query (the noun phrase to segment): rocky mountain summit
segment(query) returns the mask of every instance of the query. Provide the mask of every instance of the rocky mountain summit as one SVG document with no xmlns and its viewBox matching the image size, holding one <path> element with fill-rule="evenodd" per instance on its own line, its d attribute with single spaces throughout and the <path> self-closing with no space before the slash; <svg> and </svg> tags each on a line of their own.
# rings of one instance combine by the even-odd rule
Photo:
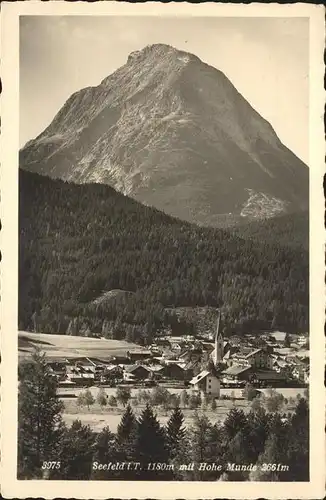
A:
<svg viewBox="0 0 326 500">
<path fill-rule="evenodd" d="M 155 44 L 130 54 L 125 65 L 103 80 L 98 86 L 85 88 L 73 94 L 54 118 L 52 122 L 35 140 L 29 141 L 20 153 L 20 166 L 29 171 L 78 183 L 106 183 L 127 195 L 182 219 L 206 225 L 220 225 L 221 221 L 264 218 L 283 213 L 308 209 L 308 167 L 281 143 L 271 125 L 257 113 L 222 72 L 204 63 L 196 56 L 162 44 Z"/>
</svg>

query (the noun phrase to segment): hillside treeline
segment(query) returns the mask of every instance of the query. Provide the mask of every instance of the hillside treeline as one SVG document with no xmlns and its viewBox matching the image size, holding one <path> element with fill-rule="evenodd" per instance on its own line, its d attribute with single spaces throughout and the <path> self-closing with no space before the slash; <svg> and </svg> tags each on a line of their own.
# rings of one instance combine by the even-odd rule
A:
<svg viewBox="0 0 326 500">
<path fill-rule="evenodd" d="M 254 221 L 250 223 L 244 223 L 233 228 L 232 231 L 236 234 L 241 237 L 254 239 L 272 243 L 277 242 L 278 245 L 289 246 L 308 250 L 309 246 L 309 215 L 306 211 L 293 214 L 280 215 L 263 221 Z"/>
<path fill-rule="evenodd" d="M 309 409 L 306 399 L 299 399 L 293 413 L 284 418 L 277 411 L 268 413 L 260 406 L 246 414 L 237 408 L 231 409 L 223 423 L 212 424 L 205 414 L 194 414 L 193 422 L 187 430 L 184 425 L 184 416 L 178 405 L 171 413 L 166 426 L 160 423 L 149 402 L 137 418 L 129 404 L 126 408 L 115 434 L 107 426 L 97 433 L 77 419 L 67 428 L 62 419 L 63 404 L 56 396 L 56 381 L 49 375 L 44 357 L 36 354 L 33 362 L 22 378 L 20 384 L 18 423 L 18 479 L 100 480 L 180 480 L 213 481 L 217 480 L 234 481 L 309 481 Z M 111 468 L 118 463 L 129 463 L 131 468 Z M 246 470 L 235 470 L 232 464 L 243 466 Z M 213 469 L 212 464 L 221 468 Z M 109 464 L 106 470 L 102 467 Z"/>
<path fill-rule="evenodd" d="M 225 230 L 199 227 L 180 221 L 126 197 L 105 185 L 77 185 L 20 171 L 20 191 L 19 328 L 51 333 L 96 334 L 148 344 L 153 333 L 171 322 L 171 315 L 165 311 L 165 307 L 184 306 L 204 306 L 221 307 L 224 332 L 252 330 L 270 327 L 295 332 L 308 330 L 308 254 L 304 248 L 278 245 L 277 239 L 265 241 L 251 238 L 241 238 Z M 113 289 L 121 292 L 104 295 Z"/>
</svg>

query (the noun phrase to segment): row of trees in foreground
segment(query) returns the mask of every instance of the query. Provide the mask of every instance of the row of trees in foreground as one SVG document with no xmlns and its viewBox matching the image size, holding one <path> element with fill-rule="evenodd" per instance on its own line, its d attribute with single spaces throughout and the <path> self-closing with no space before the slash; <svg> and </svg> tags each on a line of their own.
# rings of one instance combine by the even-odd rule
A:
<svg viewBox="0 0 326 500">
<path fill-rule="evenodd" d="M 291 418 L 282 419 L 278 412 L 267 413 L 261 406 L 247 414 L 236 408 L 232 408 L 223 423 L 212 424 L 206 416 L 195 413 L 191 426 L 186 428 L 182 411 L 179 407 L 174 408 L 166 425 L 161 425 L 149 403 L 137 418 L 130 405 L 126 407 L 115 434 L 107 426 L 97 433 L 76 419 L 70 427 L 64 424 L 62 416 L 64 407 L 56 394 L 56 382 L 49 374 L 44 357 L 37 352 L 21 378 L 19 393 L 18 474 L 20 479 L 38 478 L 88 480 L 167 480 L 286 481 L 309 481 L 309 411 L 307 401 L 303 398 L 299 400 Z M 132 463 L 128 471 L 126 466 L 113 470 L 110 465 L 106 470 L 97 464 L 125 463 Z M 228 464 L 245 465 L 247 470 L 237 470 Z M 220 468 L 202 467 L 202 463 L 220 465 Z"/>
<path fill-rule="evenodd" d="M 198 392 L 183 390 L 179 394 L 172 392 L 161 386 L 156 386 L 150 390 L 140 389 L 132 397 L 130 387 L 121 385 L 117 387 L 115 395 L 108 396 L 104 388 L 100 387 L 95 397 L 89 388 L 79 392 L 77 399 L 77 406 L 84 409 L 90 410 L 93 405 L 96 405 L 102 409 L 108 407 L 110 411 L 120 405 L 125 407 L 129 402 L 134 408 L 148 404 L 152 407 L 159 407 L 160 410 L 167 411 L 178 407 L 192 410 L 199 409 L 203 411 L 218 411 L 220 404 L 218 404 L 216 398 L 208 394 L 202 395 Z M 285 412 L 293 409 L 302 396 L 298 393 L 296 398 L 292 397 L 287 398 L 281 393 L 272 388 L 267 389 L 266 393 L 262 393 L 258 391 L 248 382 L 242 392 L 242 397 L 247 401 L 251 403 L 252 410 L 257 411 L 261 408 L 273 413 L 282 411 L 285 418 L 286 416 Z M 238 398 L 237 398 L 234 390 L 230 394 L 221 394 L 220 401 L 230 400 L 235 405 Z M 309 391 L 307 387 L 304 392 L 304 398 L 308 399 Z"/>
</svg>

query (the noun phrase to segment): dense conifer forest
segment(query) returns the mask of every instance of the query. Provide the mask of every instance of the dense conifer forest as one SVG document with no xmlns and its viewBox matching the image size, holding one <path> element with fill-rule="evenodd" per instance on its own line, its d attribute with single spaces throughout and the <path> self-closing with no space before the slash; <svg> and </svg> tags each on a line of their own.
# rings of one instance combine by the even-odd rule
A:
<svg viewBox="0 0 326 500">
<path fill-rule="evenodd" d="M 199 227 L 173 218 L 124 196 L 108 186 L 99 184 L 77 185 L 20 171 L 20 192 L 19 329 L 84 335 L 95 334 L 147 344 L 157 330 L 171 323 L 171 316 L 164 308 L 178 306 L 210 306 L 222 308 L 224 334 L 272 327 L 292 332 L 308 331 L 308 253 L 305 239 L 301 242 L 299 234 L 305 234 L 303 215 L 302 221 L 288 217 L 286 227 L 281 217 L 260 225 L 252 233 L 248 228 L 236 231 Z M 285 233 L 289 242 L 294 244 L 285 244 Z"/>
<path fill-rule="evenodd" d="M 273 217 L 273 218 L 262 221 L 256 221 L 239 225 L 235 227 L 232 231 L 240 237 L 258 239 L 262 241 L 273 243 L 273 242 L 283 246 L 289 246 L 301 249 L 303 248 L 308 251 L 309 247 L 309 216 L 308 212 L 297 212 L 297 213 L 282 215 Z"/>
</svg>

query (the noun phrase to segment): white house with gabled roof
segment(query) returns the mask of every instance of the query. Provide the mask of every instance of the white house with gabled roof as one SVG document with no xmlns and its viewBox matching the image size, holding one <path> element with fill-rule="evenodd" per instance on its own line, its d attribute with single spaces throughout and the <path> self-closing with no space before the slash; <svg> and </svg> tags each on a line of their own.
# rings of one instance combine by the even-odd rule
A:
<svg viewBox="0 0 326 500">
<path fill-rule="evenodd" d="M 203 370 L 190 381 L 190 386 L 191 384 L 193 390 L 198 392 L 202 394 L 207 394 L 219 398 L 220 396 L 220 380 L 214 374 L 207 370 Z"/>
</svg>

